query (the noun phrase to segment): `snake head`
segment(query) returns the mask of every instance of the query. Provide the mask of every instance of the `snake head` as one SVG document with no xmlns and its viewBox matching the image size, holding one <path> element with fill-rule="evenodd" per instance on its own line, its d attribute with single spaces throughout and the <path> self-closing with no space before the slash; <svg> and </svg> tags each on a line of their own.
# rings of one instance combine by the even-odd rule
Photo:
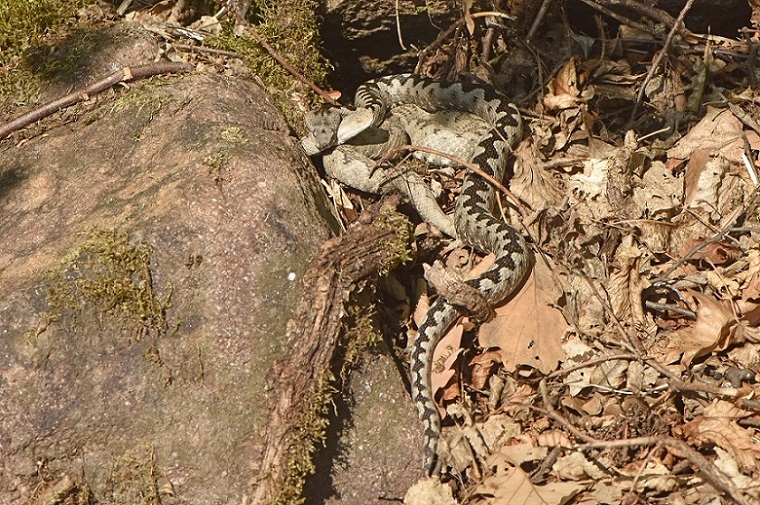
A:
<svg viewBox="0 0 760 505">
<path fill-rule="evenodd" d="M 371 126 L 372 126 L 375 118 L 371 110 L 366 108 L 362 108 L 349 112 L 343 117 L 337 130 L 337 144 L 342 144 L 353 138 Z"/>
<path fill-rule="evenodd" d="M 347 110 L 334 108 L 326 107 L 319 110 L 307 113 L 304 119 L 304 124 L 308 134 L 301 142 L 308 155 L 313 155 L 339 144 L 338 140 L 337 133 L 343 117 L 348 113 Z"/>
</svg>

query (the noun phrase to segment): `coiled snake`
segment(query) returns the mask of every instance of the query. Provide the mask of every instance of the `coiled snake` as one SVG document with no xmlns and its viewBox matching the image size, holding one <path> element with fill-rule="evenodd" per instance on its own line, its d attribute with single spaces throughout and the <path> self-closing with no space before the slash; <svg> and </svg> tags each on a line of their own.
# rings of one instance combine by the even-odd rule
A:
<svg viewBox="0 0 760 505">
<path fill-rule="evenodd" d="M 399 74 L 368 81 L 358 88 L 355 99 L 356 112 L 333 112 L 331 125 L 310 119 L 306 121 L 311 133 L 303 145 L 312 154 L 346 142 L 367 128 L 381 126 L 392 107 L 411 103 L 429 113 L 452 111 L 472 114 L 482 119 L 489 128 L 483 137 L 469 146 L 471 162 L 499 181 L 512 175 L 512 168 L 507 162 L 512 148 L 520 140 L 522 125 L 518 110 L 488 86 L 466 82 L 446 83 L 411 74 Z M 497 259 L 481 276 L 464 282 L 477 290 L 492 304 L 499 303 L 512 293 L 531 268 L 531 255 L 521 234 L 492 214 L 496 191 L 478 174 L 470 173 L 465 177 L 454 211 L 454 227 L 457 238 L 480 251 L 492 251 Z M 424 427 L 424 450 L 423 469 L 428 476 L 436 473 L 440 467 L 437 451 L 441 423 L 431 387 L 432 356 L 435 346 L 443 335 L 463 313 L 463 309 L 439 296 L 431 306 L 419 330 L 411 352 L 411 373 L 412 397 Z M 368 178 L 372 173 L 372 163 L 359 169 Z M 449 145 L 430 146 L 444 152 L 449 152 Z M 344 151 L 339 158 L 349 165 L 348 154 Z M 460 121 L 459 117 L 453 116 L 452 122 Z M 413 184 L 406 181 L 402 186 L 408 187 Z M 427 210 L 419 212 L 425 218 Z"/>
</svg>

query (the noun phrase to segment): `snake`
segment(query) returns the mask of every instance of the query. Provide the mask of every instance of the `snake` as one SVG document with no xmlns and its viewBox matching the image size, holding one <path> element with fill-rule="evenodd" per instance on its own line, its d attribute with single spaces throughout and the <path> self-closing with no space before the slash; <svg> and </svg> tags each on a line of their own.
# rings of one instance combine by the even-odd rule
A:
<svg viewBox="0 0 760 505">
<path fill-rule="evenodd" d="M 307 152 L 336 150 L 367 130 L 380 127 L 395 107 L 411 105 L 429 114 L 448 114 L 451 122 L 463 121 L 463 114 L 475 115 L 487 126 L 479 139 L 470 143 L 469 161 L 497 181 L 507 180 L 513 176 L 514 169 L 509 160 L 511 152 L 522 137 L 522 121 L 518 108 L 490 85 L 468 80 L 450 82 L 438 81 L 417 74 L 396 74 L 370 80 L 360 85 L 355 94 L 354 110 L 345 109 L 327 114 L 333 120 L 329 125 L 311 126 L 309 138 L 303 142 Z M 468 171 L 463 181 L 453 214 L 454 233 L 459 240 L 479 251 L 495 253 L 495 261 L 477 278 L 462 281 L 476 290 L 492 305 L 499 304 L 515 292 L 532 267 L 532 255 L 522 234 L 492 213 L 497 196 L 494 187 L 476 172 Z M 442 464 L 438 455 L 438 446 L 441 433 L 441 422 L 431 385 L 433 353 L 440 339 L 466 311 L 464 307 L 452 303 L 439 295 L 428 310 L 412 344 L 410 359 L 410 377 L 412 398 L 423 426 L 423 473 L 431 477 L 440 472 Z M 366 174 L 372 174 L 373 164 L 360 169 Z M 448 152 L 447 145 L 432 146 L 439 151 Z M 431 136 L 435 139 L 437 126 L 428 127 Z M 417 133 L 426 129 L 415 122 Z M 344 152 L 338 158 L 346 160 L 348 155 Z"/>
</svg>

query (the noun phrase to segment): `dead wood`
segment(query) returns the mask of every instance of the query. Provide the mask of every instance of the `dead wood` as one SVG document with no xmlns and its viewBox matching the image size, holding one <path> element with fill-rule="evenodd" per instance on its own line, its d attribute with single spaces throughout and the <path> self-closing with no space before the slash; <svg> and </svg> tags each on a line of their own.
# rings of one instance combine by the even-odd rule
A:
<svg viewBox="0 0 760 505">
<path fill-rule="evenodd" d="M 295 315 L 288 324 L 288 353 L 275 364 L 269 374 L 271 408 L 267 426 L 264 454 L 259 476 L 254 483 L 254 503 L 282 503 L 300 494 L 304 476 L 309 473 L 308 459 L 312 452 L 314 439 L 309 440 L 307 433 L 320 423 L 320 416 L 313 413 L 325 402 L 325 391 L 336 351 L 340 343 L 341 319 L 345 311 L 344 305 L 360 283 L 377 278 L 380 273 L 397 264 L 406 251 L 410 234 L 410 226 L 406 218 L 395 212 L 383 210 L 376 214 L 368 212 L 343 235 L 326 242 L 306 273 L 303 282 L 303 294 Z"/>
</svg>

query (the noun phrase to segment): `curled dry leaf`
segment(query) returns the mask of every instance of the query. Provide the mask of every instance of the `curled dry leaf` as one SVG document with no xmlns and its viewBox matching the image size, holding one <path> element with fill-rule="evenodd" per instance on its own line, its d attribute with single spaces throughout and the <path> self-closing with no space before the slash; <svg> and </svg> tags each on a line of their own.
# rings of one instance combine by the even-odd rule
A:
<svg viewBox="0 0 760 505">
<path fill-rule="evenodd" d="M 495 364 L 502 362 L 502 357 L 500 351 L 496 350 L 491 350 L 482 353 L 476 356 L 470 361 L 471 371 L 471 384 L 473 388 L 480 390 L 484 389 L 491 375 L 491 372 Z"/>
<path fill-rule="evenodd" d="M 573 447 L 572 443 L 564 433 L 556 430 L 550 430 L 542 433 L 536 437 L 537 444 L 542 447 L 562 447 L 568 449 Z"/>
<path fill-rule="evenodd" d="M 583 453 L 579 452 L 573 452 L 565 456 L 558 458 L 556 462 L 552 465 L 552 469 L 560 479 L 573 480 L 591 479 L 600 480 L 605 478 L 606 474 L 601 468 L 597 461 L 589 461 Z"/>
<path fill-rule="evenodd" d="M 687 240 L 683 243 L 679 252 L 680 256 L 685 256 L 694 249 L 699 246 L 699 250 L 691 255 L 691 261 L 699 261 L 703 260 L 712 265 L 721 265 L 737 259 L 743 255 L 743 250 L 724 242 L 713 242 L 705 245 L 703 239 L 692 239 Z"/>
<path fill-rule="evenodd" d="M 643 323 L 645 319 L 642 303 L 642 291 L 648 286 L 648 282 L 642 277 L 640 270 L 642 259 L 646 251 L 634 242 L 633 236 L 627 235 L 623 240 L 616 252 L 612 269 L 610 273 L 607 290 L 611 300 L 612 308 L 617 317 L 621 319 L 633 316 L 634 322 Z"/>
<path fill-rule="evenodd" d="M 589 99 L 593 94 L 589 89 L 582 93 L 580 88 L 579 75 L 577 71 L 578 59 L 575 57 L 568 60 L 561 70 L 558 73 L 547 85 L 548 91 L 543 100 L 545 107 L 549 110 L 567 109 L 575 107 L 581 102 Z"/>
<path fill-rule="evenodd" d="M 650 349 L 650 355 L 664 364 L 672 364 L 680 360 L 683 365 L 688 366 L 694 359 L 716 351 L 724 350 L 735 340 L 738 323 L 729 305 L 710 296 L 694 292 L 686 292 L 683 297 L 688 300 L 690 307 L 696 307 L 697 320 L 694 324 L 674 331 L 667 335 Z"/>
<path fill-rule="evenodd" d="M 727 401 L 716 400 L 705 408 L 703 412 L 692 421 L 685 424 L 680 429 L 685 436 L 697 443 L 704 444 L 715 444 L 729 453 L 743 471 L 755 473 L 760 469 L 760 445 L 754 440 L 753 433 L 737 424 L 737 420 L 751 416 L 752 412 L 744 410 Z"/>
<path fill-rule="evenodd" d="M 457 505 L 458 503 L 453 496 L 452 488 L 446 484 L 441 482 L 438 478 L 431 478 L 425 477 L 409 488 L 405 494 L 403 503 L 406 505 Z"/>
</svg>

